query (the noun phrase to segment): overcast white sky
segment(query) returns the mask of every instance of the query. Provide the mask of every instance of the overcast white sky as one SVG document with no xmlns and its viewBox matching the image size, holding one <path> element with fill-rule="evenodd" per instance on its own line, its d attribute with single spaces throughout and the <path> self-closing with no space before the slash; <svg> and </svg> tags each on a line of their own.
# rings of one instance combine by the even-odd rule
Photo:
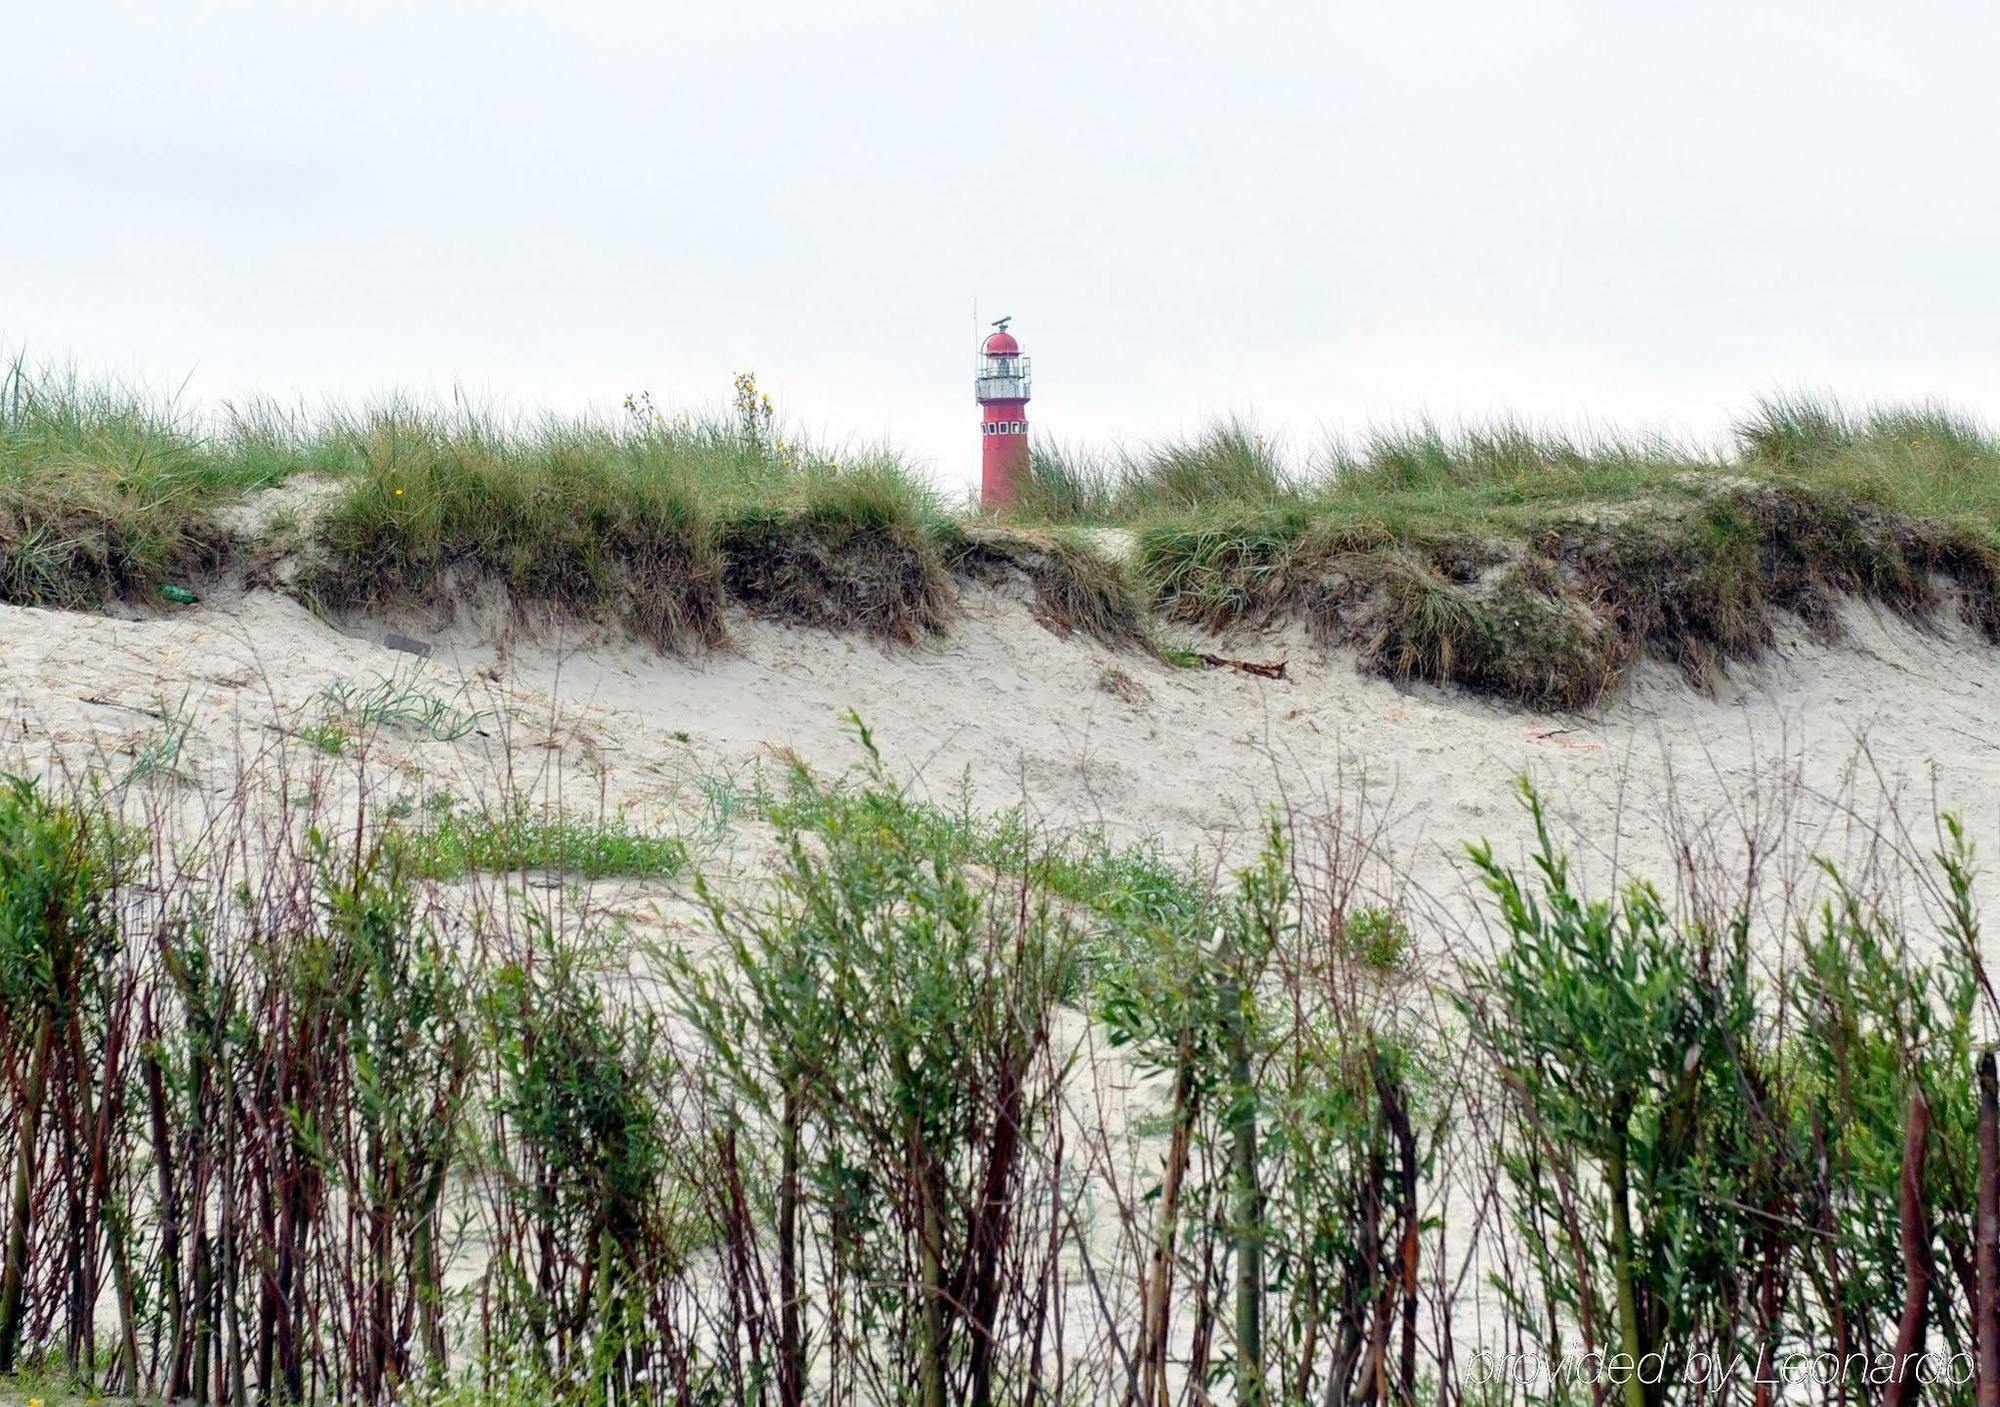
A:
<svg viewBox="0 0 2000 1407">
<path fill-rule="evenodd" d="M 642 388 L 666 404 L 724 403 L 733 371 L 752 368 L 801 427 L 832 438 L 893 439 L 955 486 L 975 478 L 974 322 L 1007 313 L 1036 365 L 1037 431 L 1066 439 L 1147 439 L 1243 409 L 1291 440 L 1422 412 L 1646 423 L 1712 434 L 1761 390 L 1826 387 L 1856 398 L 1940 395 L 2000 419 L 2000 9 L 1978 4 L 1365 3 L 907 4 L 889 0 L 675 4 L 29 4 L 0 0 L 9 72 L 0 97 L 0 348 L 174 388 L 202 403 L 257 393 L 309 401 L 460 387 L 518 408 L 607 406 Z"/>
</svg>

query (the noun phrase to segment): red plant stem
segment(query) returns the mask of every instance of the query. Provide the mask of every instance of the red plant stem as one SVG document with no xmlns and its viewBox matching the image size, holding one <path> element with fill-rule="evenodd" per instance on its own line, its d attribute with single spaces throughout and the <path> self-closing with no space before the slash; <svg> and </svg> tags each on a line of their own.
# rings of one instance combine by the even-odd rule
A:
<svg viewBox="0 0 2000 1407">
<path fill-rule="evenodd" d="M 1918 1386 L 1914 1360 L 1923 1353 L 1926 1336 L 1929 1287 L 1932 1271 L 1929 1230 L 1924 1205 L 1924 1174 L 1931 1110 L 1921 1089 L 1913 1091 L 1907 1119 L 1900 1192 L 1900 1236 L 1906 1280 L 1905 1295 L 1895 1350 L 1895 1370 L 1883 1396 L 1883 1407 L 1907 1407 L 1916 1397 Z"/>
</svg>

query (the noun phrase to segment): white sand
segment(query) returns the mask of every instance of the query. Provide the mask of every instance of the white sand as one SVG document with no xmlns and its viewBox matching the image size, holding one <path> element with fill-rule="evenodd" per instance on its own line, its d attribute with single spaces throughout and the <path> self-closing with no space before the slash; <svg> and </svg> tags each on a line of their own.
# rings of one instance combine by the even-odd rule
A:
<svg viewBox="0 0 2000 1407">
<path fill-rule="evenodd" d="M 1814 849 L 1852 858 L 1867 838 L 1848 813 L 1874 822 L 1893 798 L 1926 851 L 1937 805 L 1962 811 L 1986 855 L 2000 853 L 2000 656 L 1949 618 L 1924 631 L 1856 604 L 1845 611 L 1843 639 L 1830 647 L 1789 629 L 1770 657 L 1704 694 L 1661 666 L 1648 666 L 1594 717 L 1543 717 L 1430 687 L 1398 688 L 1288 635 L 1218 645 L 1235 656 L 1288 661 L 1284 680 L 1177 666 L 1049 633 L 1007 592 L 975 590 L 950 638 L 917 650 L 735 617 L 729 648 L 677 659 L 627 641 L 515 627 L 490 606 L 444 631 L 433 621 L 396 624 L 439 641 L 425 686 L 504 716 L 457 744 L 387 732 L 371 754 L 415 787 L 474 794 L 506 760 L 583 806 L 603 802 L 649 824 L 700 809 L 719 779 L 791 753 L 832 772 L 861 756 L 844 717 L 857 710 L 892 763 L 940 799 L 967 787 L 978 806 L 1022 804 L 1051 823 L 1102 822 L 1124 836 L 1157 835 L 1175 849 L 1243 850 L 1274 800 L 1374 815 L 1404 883 L 1441 895 L 1464 885 L 1461 842 L 1486 835 L 1513 858 L 1528 835 L 1512 779 L 1533 775 L 1580 862 L 1600 876 L 1610 856 L 1670 883 L 1676 842 L 1664 820 L 1670 808 L 1686 823 L 1788 807 L 1783 850 L 1795 868 Z M 225 790 L 239 752 L 320 715 L 316 696 L 334 679 L 364 685 L 413 661 L 381 647 L 381 622 L 336 631 L 282 595 L 229 593 L 174 615 L 140 620 L 0 607 L 0 766 L 100 763 L 116 773 L 162 726 L 141 711 L 186 702 L 197 720 L 188 765 L 202 787 Z"/>
</svg>

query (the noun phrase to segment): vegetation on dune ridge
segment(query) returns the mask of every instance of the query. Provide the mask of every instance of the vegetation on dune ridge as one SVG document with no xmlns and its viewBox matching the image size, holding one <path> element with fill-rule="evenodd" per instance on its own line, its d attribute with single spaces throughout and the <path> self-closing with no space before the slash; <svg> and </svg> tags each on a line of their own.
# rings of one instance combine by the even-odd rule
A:
<svg viewBox="0 0 2000 1407">
<path fill-rule="evenodd" d="M 1756 658 L 1771 640 L 1776 614 L 1787 611 L 1830 638 L 1842 596 L 1875 600 L 1916 620 L 1939 606 L 1938 577 L 1955 587 L 1961 612 L 1991 640 L 2000 640 L 2000 440 L 1982 426 L 1938 407 L 1852 413 L 1831 403 L 1795 398 L 1770 400 L 1737 428 L 1737 453 L 1724 459 L 1658 441 L 1577 441 L 1511 424 L 1449 433 L 1429 424 L 1333 445 L 1306 471 L 1287 472 L 1271 446 L 1235 422 L 1193 441 L 1099 461 L 1067 450 L 1036 454 L 1025 510 L 1053 523 L 1121 523 L 1137 530 L 1139 569 L 1156 612 L 1214 628 L 1300 617 L 1321 640 L 1354 647 L 1365 667 L 1390 677 L 1454 684 L 1541 708 L 1575 708 L 1594 702 L 1643 653 L 1675 663 L 1698 683 L 1727 661 Z"/>
<path fill-rule="evenodd" d="M 250 548 L 227 512 L 244 494 L 308 475 L 331 482 L 330 499 L 311 516 L 295 589 L 332 611 L 414 604 L 447 609 L 481 582 L 500 585 L 516 607 L 619 622 L 663 648 L 710 646 L 725 639 L 724 607 L 732 599 L 773 618 L 911 641 L 945 630 L 954 613 L 953 568 L 1000 554 L 1028 572 L 1050 622 L 1123 639 L 1143 635 L 1138 604 L 1118 565 L 1082 546 L 986 532 L 976 553 L 932 489 L 887 450 L 839 456 L 787 438 L 752 377 L 740 377 L 731 415 L 667 417 L 639 396 L 615 423 L 579 418 L 512 423 L 472 411 L 399 403 L 306 419 L 255 407 L 207 424 L 158 402 L 62 378 L 36 379 L 17 361 L 0 386 L 0 602 L 81 610 L 120 600 L 153 601 L 163 583 L 201 581 Z"/>
<path fill-rule="evenodd" d="M 517 606 L 620 621 L 664 649 L 718 644 L 725 638 L 724 607 L 733 597 L 758 612 L 810 624 L 847 626 L 906 641 L 938 631 L 949 621 L 951 597 L 932 538 L 941 514 L 928 489 L 887 454 L 840 462 L 780 439 L 750 383 L 744 384 L 735 421 L 666 419 L 637 402 L 627 423 L 552 422 L 527 431 L 506 431 L 485 422 L 403 416 L 370 422 L 360 444 L 361 465 L 318 519 L 304 589 L 332 609 L 414 602 L 445 604 L 469 583 L 496 581 Z"/>
<path fill-rule="evenodd" d="M 32 381 L 18 360 L 0 378 L 0 601 L 84 609 L 117 598 L 149 596 L 167 577 L 196 577 L 218 568 L 229 555 L 230 539 L 214 511 L 220 501 L 259 482 L 247 458 L 220 462 L 155 405 L 74 380 Z"/>
<path fill-rule="evenodd" d="M 326 610 L 379 609 L 412 603 L 447 610 L 481 582 L 499 585 L 515 608 L 618 622 L 664 649 L 720 644 L 729 602 L 776 619 L 914 641 L 949 628 L 960 581 L 1019 577 L 1045 623 L 1117 645 L 1147 645 L 1151 616 L 1222 629 L 1292 617 L 1385 676 L 1456 685 L 1542 709 L 1588 706 L 1644 655 L 1671 661 L 1699 683 L 1721 665 L 1761 654 L 1782 611 L 1831 636 L 1840 597 L 1859 596 L 1920 619 L 1937 608 L 1941 577 L 1986 637 L 2000 640 L 2000 443 L 1987 428 L 1939 406 L 1852 411 L 1815 398 L 1772 398 L 1741 423 L 1726 457 L 1654 440 L 1568 438 L 1509 424 L 1451 432 L 1427 424 L 1333 444 L 1299 468 L 1242 421 L 1225 421 L 1187 440 L 1109 456 L 1037 444 L 1022 501 L 1002 522 L 953 515 L 930 487 L 887 451 L 840 457 L 785 438 L 753 378 L 740 377 L 731 415 L 669 418 L 638 397 L 622 419 L 510 423 L 477 413 L 400 404 L 308 420 L 255 408 L 203 425 L 173 408 L 62 378 L 35 380 L 18 361 L 0 386 L 0 602 L 73 608 L 153 599 L 162 585 L 210 576 L 251 549 L 228 511 L 244 493 L 310 474 L 333 484 L 302 536 L 294 589 Z M 1104 552 L 1087 529 L 1130 529 L 1138 545 L 1129 565 Z"/>
</svg>

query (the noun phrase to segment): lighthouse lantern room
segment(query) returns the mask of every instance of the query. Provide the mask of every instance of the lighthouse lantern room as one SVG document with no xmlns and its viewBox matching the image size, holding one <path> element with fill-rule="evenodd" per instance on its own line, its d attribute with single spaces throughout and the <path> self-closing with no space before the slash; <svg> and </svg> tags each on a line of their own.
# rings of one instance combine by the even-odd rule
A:
<svg viewBox="0 0 2000 1407">
<path fill-rule="evenodd" d="M 984 339 L 975 376 L 975 397 L 981 407 L 982 460 L 981 505 L 990 512 L 1004 509 L 1012 502 L 1027 478 L 1029 459 L 1026 404 L 1030 397 L 1030 363 L 1007 328 L 1012 318 L 1001 318 L 992 325 L 996 330 Z"/>
</svg>

